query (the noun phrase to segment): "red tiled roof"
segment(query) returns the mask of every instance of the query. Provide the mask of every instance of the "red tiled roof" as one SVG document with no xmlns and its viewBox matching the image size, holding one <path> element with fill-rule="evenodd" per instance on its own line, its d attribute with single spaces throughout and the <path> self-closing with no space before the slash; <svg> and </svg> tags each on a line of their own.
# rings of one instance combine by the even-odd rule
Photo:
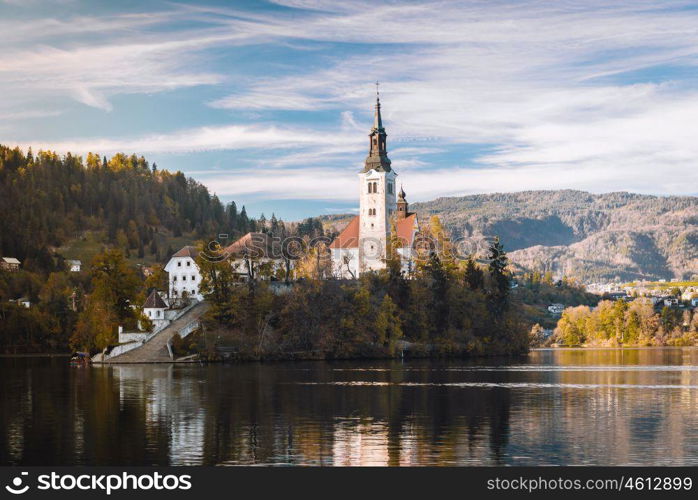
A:
<svg viewBox="0 0 698 500">
<path fill-rule="evenodd" d="M 250 232 L 245 235 L 224 249 L 222 253 L 235 257 L 241 257 L 246 251 L 255 257 L 280 258 L 280 248 L 279 243 L 274 241 L 275 240 L 266 233 L 254 232 Z"/>
<path fill-rule="evenodd" d="M 414 235 L 416 232 L 415 228 L 416 218 L 416 214 L 412 213 L 407 215 L 404 219 L 398 219 L 397 224 L 397 236 L 401 243 L 401 246 L 406 247 L 410 247 L 413 243 Z"/>
<path fill-rule="evenodd" d="M 199 252 L 197 248 L 193 246 L 184 246 L 184 247 L 174 254 L 172 257 L 188 257 L 195 258 L 197 257 Z"/>
<path fill-rule="evenodd" d="M 329 248 L 333 249 L 344 248 L 358 248 L 359 238 L 359 232 L 360 216 L 355 216 L 331 244 Z M 403 219 L 398 219 L 397 224 L 397 236 L 400 240 L 403 246 L 409 246 L 413 244 L 414 235 L 416 232 L 415 228 L 416 220 L 416 213 L 411 213 Z"/>
<path fill-rule="evenodd" d="M 335 239 L 330 245 L 329 248 L 333 249 L 344 248 L 358 248 L 359 232 L 359 226 L 360 216 L 355 216 L 344 229 Z"/>
</svg>

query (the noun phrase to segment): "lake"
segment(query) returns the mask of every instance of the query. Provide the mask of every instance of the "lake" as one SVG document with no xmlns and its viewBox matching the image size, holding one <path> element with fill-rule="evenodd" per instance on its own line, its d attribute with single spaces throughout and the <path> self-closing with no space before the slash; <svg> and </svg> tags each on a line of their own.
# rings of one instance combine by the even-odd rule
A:
<svg viewBox="0 0 698 500">
<path fill-rule="evenodd" d="M 360 465 L 698 465 L 698 348 L 650 348 L 646 349 L 564 349 L 532 351 L 527 357 L 514 360 L 450 360 L 303 362 L 190 365 L 130 365 L 83 368 L 69 368 L 66 358 L 0 358 L 0 464 L 53 465 L 228 465 L 251 464 Z"/>
</svg>

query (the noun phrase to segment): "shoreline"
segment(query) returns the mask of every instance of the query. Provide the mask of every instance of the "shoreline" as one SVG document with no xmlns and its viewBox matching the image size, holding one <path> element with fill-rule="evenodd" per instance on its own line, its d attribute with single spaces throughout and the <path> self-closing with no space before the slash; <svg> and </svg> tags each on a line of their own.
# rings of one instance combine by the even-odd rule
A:
<svg viewBox="0 0 698 500">
<path fill-rule="evenodd" d="M 22 353 L 10 354 L 4 353 L 0 354 L 0 358 L 9 358 L 32 357 L 64 357 L 68 358 L 73 354 L 69 352 L 67 353 Z"/>
<path fill-rule="evenodd" d="M 201 359 L 196 359 L 161 361 L 121 362 L 116 361 L 108 362 L 97 361 L 90 364 L 103 366 L 114 365 L 146 365 L 179 364 L 183 365 L 190 364 L 234 364 L 257 363 L 277 363 L 300 362 L 336 362 L 359 361 L 401 361 L 424 360 L 471 360 L 501 358 L 513 359 L 520 358 L 527 356 L 532 349 L 525 353 L 510 354 L 446 355 L 424 356 L 406 356 L 402 357 L 380 356 L 329 357 L 281 357 L 253 358 L 253 357 L 234 359 L 217 359 L 213 360 Z"/>
<path fill-rule="evenodd" d="M 619 346 L 571 346 L 549 347 L 541 347 L 531 348 L 531 350 L 548 350 L 552 351 L 557 350 L 605 350 L 628 349 L 640 349 L 645 350 L 662 349 L 685 348 L 698 348 L 698 345 L 671 345 L 657 346 L 635 345 L 623 345 Z"/>
</svg>

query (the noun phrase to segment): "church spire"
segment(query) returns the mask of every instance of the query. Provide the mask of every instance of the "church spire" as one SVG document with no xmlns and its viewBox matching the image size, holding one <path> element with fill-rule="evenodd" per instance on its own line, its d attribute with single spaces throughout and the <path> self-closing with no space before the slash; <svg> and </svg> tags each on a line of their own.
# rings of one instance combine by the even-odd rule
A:
<svg viewBox="0 0 698 500">
<path fill-rule="evenodd" d="M 379 130 L 383 129 L 381 113 L 381 108 L 379 92 L 378 88 L 379 82 L 376 82 L 376 100 L 374 116 L 374 121 L 373 130 Z"/>
<path fill-rule="evenodd" d="M 367 172 L 372 169 L 378 171 L 391 172 L 391 162 L 387 155 L 387 134 L 383 126 L 381 114 L 381 107 L 378 86 L 378 82 L 376 82 L 376 100 L 374 116 L 374 124 L 369 135 L 370 143 L 369 154 L 365 161 L 365 166 L 362 172 Z"/>
</svg>

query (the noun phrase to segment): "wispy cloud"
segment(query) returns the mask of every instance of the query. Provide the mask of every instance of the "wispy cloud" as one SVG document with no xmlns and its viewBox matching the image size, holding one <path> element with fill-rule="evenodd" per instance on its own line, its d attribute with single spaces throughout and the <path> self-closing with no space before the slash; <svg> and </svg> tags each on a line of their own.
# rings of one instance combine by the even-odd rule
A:
<svg viewBox="0 0 698 500">
<path fill-rule="evenodd" d="M 573 187 L 599 191 L 625 189 L 660 193 L 695 193 L 694 163 L 698 150 L 693 132 L 697 114 L 698 12 L 693 2 L 674 0 L 659 3 L 651 0 L 566 2 L 468 1 L 344 2 L 325 0 L 276 0 L 272 9 L 170 3 L 153 12 L 127 12 L 116 16 L 73 14 L 25 21 L 0 20 L 0 40 L 10 48 L 0 56 L 0 90 L 8 101 L 24 103 L 29 113 L 37 102 L 72 100 L 106 112 L 114 109 L 117 96 L 205 86 L 212 90 L 200 95 L 200 114 L 216 116 L 215 126 L 168 125 L 167 132 L 93 134 L 90 130 L 69 140 L 47 141 L 38 136 L 33 143 L 53 149 L 83 151 L 191 152 L 245 149 L 265 169 L 243 167 L 203 176 L 218 192 L 239 196 L 253 193 L 278 198 L 355 199 L 355 171 L 365 153 L 375 80 L 382 81 L 382 102 L 393 163 L 410 195 L 418 199 L 441 195 L 485 191 Z M 229 124 L 221 124 L 220 115 L 230 115 Z M 0 115 L 11 112 L 0 103 Z"/>
<path fill-rule="evenodd" d="M 307 148 L 320 148 L 330 154 L 351 152 L 355 152 L 361 149 L 361 142 L 353 135 L 316 136 L 316 131 L 310 129 L 230 125 L 228 126 L 214 126 L 180 130 L 165 134 L 155 134 L 138 137 L 112 138 L 80 138 L 48 142 L 36 141 L 20 143 L 20 146 L 47 149 L 63 152 L 85 153 L 89 152 L 110 153 L 123 151 L 143 153 L 183 153 L 228 150 L 254 150 L 258 149 L 295 150 Z M 298 162 L 306 162 L 308 158 L 300 158 Z"/>
</svg>

